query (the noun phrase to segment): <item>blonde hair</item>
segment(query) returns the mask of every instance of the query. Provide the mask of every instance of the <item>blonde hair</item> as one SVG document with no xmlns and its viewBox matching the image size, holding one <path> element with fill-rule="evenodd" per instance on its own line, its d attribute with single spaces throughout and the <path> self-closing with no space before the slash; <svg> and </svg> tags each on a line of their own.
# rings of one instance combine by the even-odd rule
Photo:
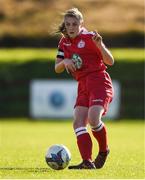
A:
<svg viewBox="0 0 145 180">
<path fill-rule="evenodd" d="M 83 21 L 83 16 L 81 12 L 76 8 L 73 8 L 68 10 L 62 15 L 64 15 L 64 19 L 67 17 L 73 17 L 80 21 L 81 24 Z M 65 30 L 65 25 L 64 21 L 59 25 L 57 33 L 61 33 L 65 36 L 67 36 L 66 29 Z"/>
</svg>

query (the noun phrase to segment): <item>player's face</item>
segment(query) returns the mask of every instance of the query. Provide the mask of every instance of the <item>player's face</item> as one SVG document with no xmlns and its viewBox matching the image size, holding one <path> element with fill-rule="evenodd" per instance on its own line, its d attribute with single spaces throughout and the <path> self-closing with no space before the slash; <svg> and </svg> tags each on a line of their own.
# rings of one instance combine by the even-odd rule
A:
<svg viewBox="0 0 145 180">
<path fill-rule="evenodd" d="M 68 36 L 71 38 L 75 38 L 79 33 L 82 25 L 81 25 L 80 21 L 73 17 L 65 17 L 64 24 L 65 22 L 65 26 Z"/>
</svg>

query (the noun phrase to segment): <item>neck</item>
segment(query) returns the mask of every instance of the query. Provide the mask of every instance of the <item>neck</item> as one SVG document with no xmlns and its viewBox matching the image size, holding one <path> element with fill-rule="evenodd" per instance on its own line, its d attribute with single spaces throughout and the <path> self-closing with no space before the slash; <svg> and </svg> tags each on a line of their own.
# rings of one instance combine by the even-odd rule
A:
<svg viewBox="0 0 145 180">
<path fill-rule="evenodd" d="M 69 37 L 70 39 L 74 39 L 81 34 L 84 29 L 83 26 L 81 29 L 80 27 L 78 34 L 74 37 Z"/>
</svg>

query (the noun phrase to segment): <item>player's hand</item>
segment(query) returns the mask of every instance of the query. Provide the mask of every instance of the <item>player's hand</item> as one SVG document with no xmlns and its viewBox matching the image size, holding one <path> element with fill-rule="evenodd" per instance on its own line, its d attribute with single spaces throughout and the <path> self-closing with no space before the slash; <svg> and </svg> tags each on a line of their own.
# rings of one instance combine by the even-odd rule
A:
<svg viewBox="0 0 145 180">
<path fill-rule="evenodd" d="M 76 70 L 76 68 L 72 60 L 70 59 L 65 59 L 63 60 L 65 68 L 68 74 L 70 72 L 75 72 Z"/>
<path fill-rule="evenodd" d="M 100 48 L 103 44 L 101 35 L 95 31 L 93 32 L 95 33 L 92 38 L 92 39 L 94 43 L 95 43 L 98 48 Z"/>
</svg>

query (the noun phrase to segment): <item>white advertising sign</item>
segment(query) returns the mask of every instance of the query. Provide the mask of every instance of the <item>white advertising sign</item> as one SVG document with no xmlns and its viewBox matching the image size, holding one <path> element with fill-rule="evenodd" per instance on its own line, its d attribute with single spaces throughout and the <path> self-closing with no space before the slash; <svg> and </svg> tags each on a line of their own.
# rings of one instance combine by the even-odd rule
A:
<svg viewBox="0 0 145 180">
<path fill-rule="evenodd" d="M 77 82 L 72 80 L 32 80 L 30 84 L 30 116 L 34 118 L 72 118 L 73 116 L 73 112 L 75 101 L 77 94 Z M 118 82 L 117 81 L 113 81 L 113 83 L 115 94 L 114 98 L 111 104 L 108 112 L 106 117 L 111 118 L 113 119 L 118 117 L 119 116 L 120 102 L 120 86 Z"/>
</svg>

